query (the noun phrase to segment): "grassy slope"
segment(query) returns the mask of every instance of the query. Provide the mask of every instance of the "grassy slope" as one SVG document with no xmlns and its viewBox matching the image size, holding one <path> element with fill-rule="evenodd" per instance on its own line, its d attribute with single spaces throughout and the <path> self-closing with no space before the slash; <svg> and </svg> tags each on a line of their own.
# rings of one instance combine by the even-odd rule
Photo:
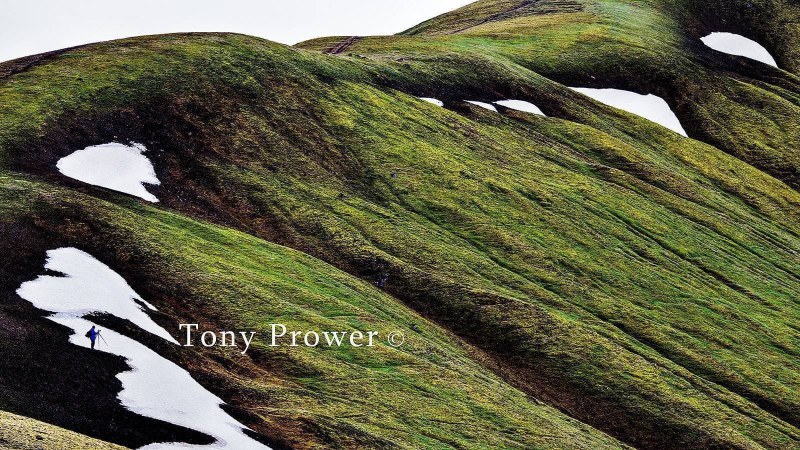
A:
<svg viewBox="0 0 800 450">
<path fill-rule="evenodd" d="M 0 412 L 0 444 L 6 448 L 11 448 L 21 450 L 70 450 L 80 448 L 89 448 L 101 450 L 122 450 L 123 447 L 89 438 L 79 434 L 28 418 L 5 412 Z"/>
<path fill-rule="evenodd" d="M 505 378 L 588 422 L 642 446 L 791 446 L 797 444 L 797 310 L 798 193 L 780 182 L 708 145 L 680 138 L 636 118 L 599 106 L 512 62 L 476 54 L 472 45 L 414 49 L 418 56 L 396 60 L 422 44 L 413 38 L 397 38 L 391 45 L 409 45 L 368 59 L 321 57 L 237 36 L 172 36 L 101 45 L 75 51 L 0 83 L 3 156 L 8 167 L 29 171 L 54 182 L 65 182 L 51 171 L 54 160 L 75 148 L 115 137 L 140 140 L 165 151 L 154 155 L 164 186 L 159 193 L 166 207 L 226 224 L 307 251 L 368 280 L 390 276 L 385 289 L 488 352 Z M 436 108 L 389 88 L 446 99 L 520 97 L 536 101 L 547 112 L 573 121 L 497 116 L 451 103 L 456 112 Z M 381 389 L 370 396 L 377 402 L 392 402 Z M 154 288 L 148 297 L 158 300 L 165 292 Z"/>
<path fill-rule="evenodd" d="M 76 246 L 97 256 L 124 276 L 141 295 L 159 305 L 162 324 L 177 335 L 177 322 L 202 323 L 205 328 L 268 331 L 269 323 L 278 322 L 299 330 L 379 330 L 384 335 L 399 328 L 408 336 L 408 343 L 396 351 L 381 341 L 375 349 L 335 348 L 296 349 L 267 347 L 265 338 L 256 342 L 246 358 L 231 349 L 176 349 L 138 333 L 138 337 L 187 368 L 231 405 L 244 422 L 279 444 L 305 449 L 323 445 L 378 448 L 448 448 L 480 445 L 486 448 L 618 448 L 621 444 L 548 406 L 537 404 L 484 368 L 473 358 L 479 354 L 378 290 L 311 257 L 232 230 L 209 225 L 117 197 L 122 206 L 63 189 L 10 177 L 0 177 L 3 231 L 27 230 L 29 246 L 4 252 L 4 258 L 32 260 L 48 246 Z M 81 359 L 53 356 L 44 372 L 75 364 L 98 365 L 97 354 L 84 350 Z M 18 409 L 36 408 L 12 399 Z M 54 338 L 50 345 L 60 347 L 69 345 Z"/>
<path fill-rule="evenodd" d="M 615 0 L 544 0 L 518 10 L 521 0 L 477 2 L 414 27 L 402 37 L 380 37 L 363 39 L 350 48 L 349 52 L 373 56 L 410 57 L 447 52 L 478 53 L 508 60 L 569 86 L 611 87 L 655 94 L 666 98 L 691 136 L 713 145 L 780 178 L 796 188 L 800 185 L 800 158 L 794 145 L 800 137 L 800 82 L 796 52 L 800 45 L 800 8 L 790 2 L 766 1 L 704 2 L 686 0 L 656 0 L 631 2 Z M 705 47 L 698 39 L 711 31 L 733 31 L 755 38 L 769 48 L 787 72 L 719 53 Z M 325 48 L 328 44 L 323 40 L 300 45 L 309 48 Z M 484 23 L 482 19 L 488 16 L 495 19 Z"/>
</svg>

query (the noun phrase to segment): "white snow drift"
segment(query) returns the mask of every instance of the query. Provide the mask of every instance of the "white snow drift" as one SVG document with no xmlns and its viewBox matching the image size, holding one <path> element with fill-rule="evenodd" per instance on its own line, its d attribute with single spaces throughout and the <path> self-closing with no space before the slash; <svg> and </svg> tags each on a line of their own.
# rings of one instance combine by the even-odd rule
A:
<svg viewBox="0 0 800 450">
<path fill-rule="evenodd" d="M 160 185 L 151 162 L 143 153 L 147 150 L 141 143 L 129 146 L 118 143 L 109 143 L 104 145 L 91 146 L 73 153 L 59 160 L 56 166 L 62 174 L 77 180 L 90 184 L 107 188 L 139 197 L 151 202 L 158 202 L 157 198 L 145 189 L 144 184 Z"/>
<path fill-rule="evenodd" d="M 67 316 L 82 316 L 95 312 L 104 312 L 117 317 L 127 319 L 142 329 L 176 344 L 176 340 L 150 318 L 137 302 L 141 303 L 146 309 L 155 310 L 153 306 L 143 300 L 134 292 L 123 278 L 107 266 L 86 253 L 72 247 L 48 251 L 48 258 L 45 268 L 66 275 L 65 277 L 57 276 L 41 276 L 34 282 L 24 283 L 17 292 L 23 298 L 34 304 L 37 308 Z"/>
<path fill-rule="evenodd" d="M 441 107 L 445 105 L 444 104 L 441 100 L 435 98 L 425 97 L 420 97 L 421 100 L 434 104 Z"/>
<path fill-rule="evenodd" d="M 651 94 L 645 95 L 638 94 L 630 91 L 615 89 L 606 89 L 580 88 L 572 87 L 572 89 L 608 105 L 640 116 L 651 121 L 661 125 L 686 137 L 687 135 L 679 120 L 664 99 Z"/>
<path fill-rule="evenodd" d="M 715 50 L 732 55 L 741 56 L 756 60 L 775 67 L 778 67 L 775 60 L 766 48 L 757 42 L 743 36 L 737 34 L 724 32 L 715 32 L 700 39 L 707 46 Z"/>
<path fill-rule="evenodd" d="M 479 101 L 469 100 L 465 100 L 465 102 L 469 103 L 494 112 L 498 112 L 498 111 L 495 105 L 496 104 L 509 108 L 542 116 L 546 116 L 538 107 L 528 101 L 508 99 L 506 100 L 501 100 L 490 103 Z M 430 98 L 420 97 L 420 99 L 435 104 L 439 106 L 443 106 L 443 102 L 434 98 Z"/>
<path fill-rule="evenodd" d="M 127 360 L 132 369 L 117 376 L 124 386 L 118 397 L 124 406 L 135 413 L 195 430 L 212 436 L 217 442 L 207 446 L 193 446 L 183 443 L 159 443 L 143 447 L 148 450 L 184 448 L 213 449 L 270 449 L 245 435 L 245 427 L 219 408 L 223 402 L 200 385 L 184 370 L 139 342 L 104 328 L 102 335 L 107 343 L 98 343 L 98 350 L 122 356 Z M 81 346 L 89 346 L 84 334 L 92 325 L 84 316 L 93 312 L 110 314 L 130 321 L 144 330 L 176 344 L 176 340 L 147 316 L 145 309 L 155 310 L 153 306 L 143 301 L 117 273 L 88 254 L 75 248 L 61 248 L 47 252 L 48 259 L 44 268 L 63 273 L 63 277 L 44 275 L 21 285 L 16 293 L 41 309 L 54 312 L 50 319 L 74 330 L 69 342 Z"/>
<path fill-rule="evenodd" d="M 507 99 L 509 100 L 502 100 L 494 102 L 499 105 L 512 109 L 533 114 L 542 116 L 546 116 L 537 106 L 527 101 L 519 100 Z"/>
<path fill-rule="evenodd" d="M 480 107 L 491 111 L 498 112 L 495 106 L 489 103 L 482 102 L 480 101 L 476 101 L 466 100 L 466 102 Z"/>
</svg>

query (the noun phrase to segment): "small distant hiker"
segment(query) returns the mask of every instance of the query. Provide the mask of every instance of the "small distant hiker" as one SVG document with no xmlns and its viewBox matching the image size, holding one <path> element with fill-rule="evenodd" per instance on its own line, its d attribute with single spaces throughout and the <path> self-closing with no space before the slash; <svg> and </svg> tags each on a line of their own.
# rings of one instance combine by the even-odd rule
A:
<svg viewBox="0 0 800 450">
<path fill-rule="evenodd" d="M 89 331 L 84 335 L 91 340 L 91 349 L 95 349 L 95 345 L 96 341 L 99 337 L 100 333 L 100 330 L 96 330 L 95 326 L 93 325 Z"/>
</svg>

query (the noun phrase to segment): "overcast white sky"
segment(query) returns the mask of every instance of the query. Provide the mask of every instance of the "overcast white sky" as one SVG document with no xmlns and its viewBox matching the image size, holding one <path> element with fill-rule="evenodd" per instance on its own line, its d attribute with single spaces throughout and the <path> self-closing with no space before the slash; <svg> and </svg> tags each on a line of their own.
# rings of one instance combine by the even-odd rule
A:
<svg viewBox="0 0 800 450">
<path fill-rule="evenodd" d="M 195 31 L 231 31 L 253 35 L 288 44 L 316 37 L 335 35 L 371 35 L 396 33 L 434 16 L 469 3 L 474 0 L 208 0 L 0 0 L 0 61 L 86 43 L 149 34 Z"/>
</svg>

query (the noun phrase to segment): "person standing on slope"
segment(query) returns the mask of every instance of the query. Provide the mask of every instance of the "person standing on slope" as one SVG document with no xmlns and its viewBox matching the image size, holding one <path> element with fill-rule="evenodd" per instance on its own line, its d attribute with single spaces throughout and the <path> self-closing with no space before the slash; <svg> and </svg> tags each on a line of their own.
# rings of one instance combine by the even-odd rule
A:
<svg viewBox="0 0 800 450">
<path fill-rule="evenodd" d="M 89 338 L 91 342 L 91 349 L 95 349 L 95 344 L 100 334 L 100 330 L 96 330 L 94 324 L 88 332 L 84 335 Z"/>
</svg>

